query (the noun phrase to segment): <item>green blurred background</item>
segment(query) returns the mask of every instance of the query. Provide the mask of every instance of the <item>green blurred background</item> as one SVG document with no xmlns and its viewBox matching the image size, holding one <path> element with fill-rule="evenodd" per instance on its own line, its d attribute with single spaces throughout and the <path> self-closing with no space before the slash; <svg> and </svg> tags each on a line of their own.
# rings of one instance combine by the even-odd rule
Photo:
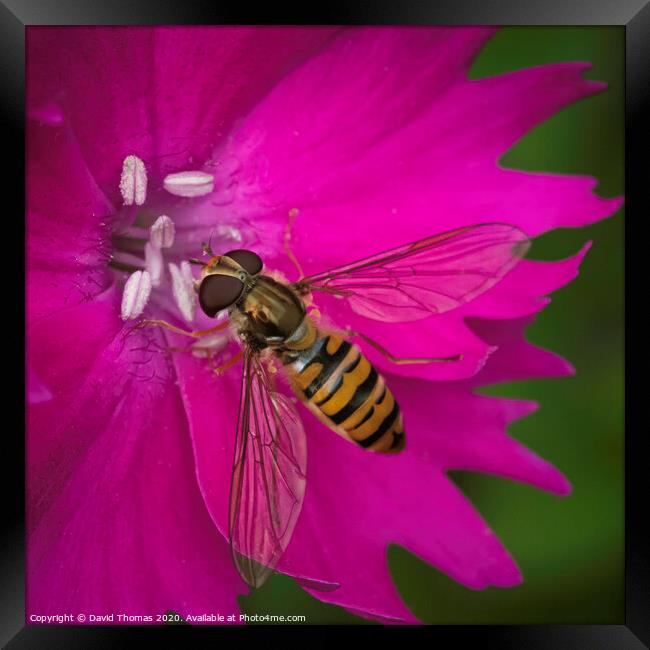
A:
<svg viewBox="0 0 650 650">
<path fill-rule="evenodd" d="M 482 514 L 517 561 L 524 575 L 524 585 L 510 589 L 491 588 L 481 592 L 466 589 L 403 549 L 390 547 L 389 567 L 402 598 L 422 621 L 433 623 L 481 623 L 504 624 L 557 623 L 624 623 L 623 421 L 623 211 L 614 217 L 585 229 L 556 231 L 536 240 L 531 257 L 554 260 L 575 254 L 586 240 L 594 241 L 575 282 L 553 294 L 553 300 L 527 332 L 527 340 L 561 354 L 577 367 L 575 377 L 504 384 L 482 391 L 487 394 L 538 400 L 541 410 L 509 427 L 512 435 L 562 470 L 575 488 L 569 497 L 557 497 L 517 483 L 475 473 L 455 472 L 451 476 Z M 583 60 L 594 63 L 587 77 L 608 82 L 609 90 L 572 105 L 533 130 L 502 158 L 502 164 L 516 169 L 592 175 L 599 179 L 598 194 L 608 197 L 624 193 L 624 30 L 618 27 L 517 27 L 503 29 L 488 43 L 473 65 L 471 77 L 487 76 L 524 67 L 553 62 Z M 252 595 L 239 599 L 243 614 L 304 614 L 308 623 L 368 623 L 338 607 L 325 605 L 301 590 L 293 580 L 277 574 Z"/>
</svg>

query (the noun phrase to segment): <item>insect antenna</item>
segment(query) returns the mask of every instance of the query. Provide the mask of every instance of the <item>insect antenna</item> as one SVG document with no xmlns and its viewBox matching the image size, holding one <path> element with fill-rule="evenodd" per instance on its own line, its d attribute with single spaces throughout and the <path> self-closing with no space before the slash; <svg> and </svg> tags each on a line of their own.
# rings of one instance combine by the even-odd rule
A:
<svg viewBox="0 0 650 650">
<path fill-rule="evenodd" d="M 209 239 L 208 242 L 202 242 L 201 246 L 203 251 L 212 257 L 216 256 L 215 255 L 212 249 L 211 243 L 214 235 L 215 231 L 216 228 L 213 228 L 210 233 Z"/>
<path fill-rule="evenodd" d="M 201 247 L 204 253 L 208 254 L 212 257 L 214 257 L 214 252 L 212 251 L 211 244 L 211 240 L 212 234 L 209 242 L 202 242 Z"/>
</svg>

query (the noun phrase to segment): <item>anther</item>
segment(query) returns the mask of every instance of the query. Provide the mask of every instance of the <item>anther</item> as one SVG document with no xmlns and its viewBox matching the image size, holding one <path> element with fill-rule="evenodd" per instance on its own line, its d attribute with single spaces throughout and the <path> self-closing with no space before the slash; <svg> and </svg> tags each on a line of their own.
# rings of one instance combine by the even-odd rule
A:
<svg viewBox="0 0 650 650">
<path fill-rule="evenodd" d="M 121 316 L 122 320 L 136 319 L 142 313 L 148 302 L 151 293 L 152 283 L 150 274 L 146 271 L 135 271 L 128 279 L 124 287 L 121 306 Z"/>
<path fill-rule="evenodd" d="M 184 197 L 195 197 L 207 195 L 213 191 L 214 187 L 214 176 L 205 172 L 198 171 L 186 171 L 167 175 L 164 179 L 163 184 L 165 190 L 174 195 Z"/>
<path fill-rule="evenodd" d="M 173 245 L 175 234 L 175 229 L 174 222 L 166 215 L 160 215 L 151 227 L 150 232 L 150 242 L 159 248 L 168 248 Z"/>
<path fill-rule="evenodd" d="M 142 160 L 134 155 L 129 155 L 124 160 L 120 183 L 120 189 L 123 199 L 125 205 L 141 205 L 146 201 L 147 185 L 147 175 L 145 166 Z"/>
</svg>

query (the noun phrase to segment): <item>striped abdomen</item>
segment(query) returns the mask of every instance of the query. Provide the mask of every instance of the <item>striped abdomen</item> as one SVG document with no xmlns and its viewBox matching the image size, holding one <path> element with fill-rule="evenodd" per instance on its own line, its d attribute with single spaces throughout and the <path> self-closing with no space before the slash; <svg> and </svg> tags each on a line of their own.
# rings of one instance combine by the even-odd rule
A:
<svg viewBox="0 0 650 650">
<path fill-rule="evenodd" d="M 398 405 L 383 379 L 356 346 L 333 334 L 323 334 L 316 332 L 311 345 L 303 350 L 282 357 L 294 389 L 306 402 L 310 409 L 330 427 L 365 448 L 380 452 L 398 452 L 404 447 L 404 434 L 402 416 Z"/>
</svg>

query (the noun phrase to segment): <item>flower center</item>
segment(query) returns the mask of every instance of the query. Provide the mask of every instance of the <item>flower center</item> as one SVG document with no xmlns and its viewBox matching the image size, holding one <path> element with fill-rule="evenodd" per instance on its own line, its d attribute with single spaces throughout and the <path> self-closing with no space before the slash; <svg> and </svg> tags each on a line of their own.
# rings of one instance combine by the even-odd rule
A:
<svg viewBox="0 0 650 650">
<path fill-rule="evenodd" d="M 170 248 L 173 242 L 175 228 L 173 221 L 165 215 L 157 216 L 151 211 L 145 209 L 136 212 L 134 221 L 130 226 L 116 228 L 111 238 L 113 253 L 109 266 L 120 271 L 133 272 L 147 268 L 152 256 L 151 250 L 153 245 L 158 249 L 163 249 L 161 235 L 154 236 L 154 231 L 166 230 L 165 239 L 166 245 L 163 247 Z"/>
<path fill-rule="evenodd" d="M 152 298 L 156 298 L 156 303 L 169 311 L 178 311 L 186 322 L 194 321 L 197 303 L 194 279 L 183 242 L 193 244 L 193 238 L 186 231 L 176 246 L 177 237 L 175 221 L 167 215 L 145 206 L 147 199 L 147 173 L 143 161 L 136 156 L 130 155 L 124 160 L 120 185 L 124 206 L 116 216 L 112 242 L 112 254 L 109 266 L 125 280 L 121 310 L 122 320 L 131 320 L 140 316 Z M 213 176 L 201 171 L 191 171 L 168 175 L 162 184 L 167 193 L 189 199 L 209 194 L 214 188 Z M 173 304 L 165 293 L 165 288 L 171 288 Z"/>
</svg>

